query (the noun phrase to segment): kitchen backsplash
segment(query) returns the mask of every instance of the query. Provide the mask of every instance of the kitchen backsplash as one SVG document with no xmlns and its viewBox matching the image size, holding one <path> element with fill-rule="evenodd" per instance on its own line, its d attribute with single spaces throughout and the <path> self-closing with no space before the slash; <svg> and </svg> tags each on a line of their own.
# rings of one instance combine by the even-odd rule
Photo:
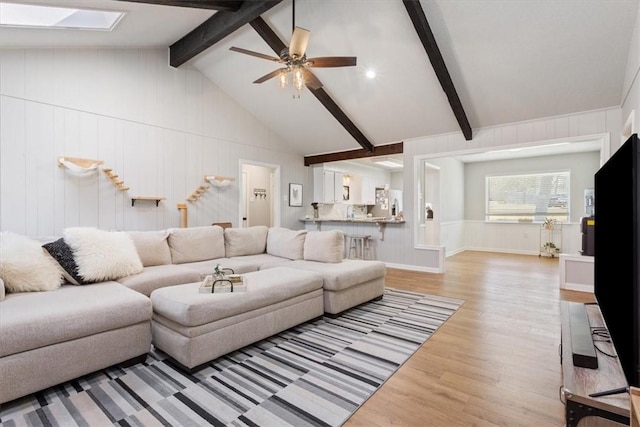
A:
<svg viewBox="0 0 640 427">
<path fill-rule="evenodd" d="M 347 209 L 349 209 L 349 214 L 351 213 L 353 208 L 354 217 L 366 217 L 367 213 L 367 206 L 365 205 L 334 204 L 318 204 L 319 216 L 321 218 L 347 218 Z M 311 207 L 308 213 L 309 217 L 313 217 L 313 210 Z"/>
</svg>

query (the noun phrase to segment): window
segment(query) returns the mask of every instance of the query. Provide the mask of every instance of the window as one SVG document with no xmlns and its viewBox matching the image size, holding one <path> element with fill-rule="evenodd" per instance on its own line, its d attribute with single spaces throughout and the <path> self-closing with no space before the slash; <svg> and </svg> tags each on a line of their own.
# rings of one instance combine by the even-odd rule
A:
<svg viewBox="0 0 640 427">
<path fill-rule="evenodd" d="M 547 218 L 552 218 L 559 222 L 569 222 L 569 196 L 570 172 L 513 175 L 486 176 L 486 193 L 485 220 L 492 222 L 542 222 Z"/>
</svg>

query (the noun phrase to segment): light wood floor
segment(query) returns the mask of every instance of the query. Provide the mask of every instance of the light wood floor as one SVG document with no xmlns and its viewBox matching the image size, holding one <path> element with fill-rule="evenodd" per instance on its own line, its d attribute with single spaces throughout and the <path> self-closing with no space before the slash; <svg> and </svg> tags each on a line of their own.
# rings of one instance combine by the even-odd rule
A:
<svg viewBox="0 0 640 427">
<path fill-rule="evenodd" d="M 559 290 L 558 258 L 466 251 L 446 259 L 444 274 L 422 273 L 388 268 L 386 286 L 462 299 L 466 303 L 346 422 L 345 427 L 366 426 L 564 426 L 564 408 L 558 397 L 561 384 L 559 303 L 561 299 L 583 302 L 594 300 L 592 294 Z"/>
</svg>

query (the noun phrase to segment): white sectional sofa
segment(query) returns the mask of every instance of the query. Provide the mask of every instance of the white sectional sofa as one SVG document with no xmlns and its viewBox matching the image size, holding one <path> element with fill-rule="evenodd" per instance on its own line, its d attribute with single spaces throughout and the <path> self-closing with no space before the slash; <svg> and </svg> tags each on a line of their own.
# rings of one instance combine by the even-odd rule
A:
<svg viewBox="0 0 640 427">
<path fill-rule="evenodd" d="M 302 322 L 323 313 L 334 316 L 349 308 L 384 295 L 385 267 L 381 261 L 343 260 L 344 237 L 340 231 L 313 231 L 260 227 L 222 229 L 219 225 L 150 231 L 109 232 L 92 228 L 73 228 L 65 230 L 63 237 L 44 245 L 38 255 L 31 239 L 22 236 L 23 242 L 11 233 L 0 233 L 0 404 L 115 364 L 134 361 L 146 355 L 152 344 L 152 318 L 167 318 L 166 303 L 164 314 L 153 313 L 153 291 L 171 287 L 199 283 L 203 274 L 212 274 L 216 266 L 233 269 L 238 274 L 263 271 L 266 278 L 269 269 L 286 266 L 289 284 L 297 269 L 301 279 L 310 275 L 321 278 L 322 287 L 308 295 L 321 296 L 322 305 L 314 304 L 307 317 L 298 316 L 296 322 Z M 221 343 L 220 349 L 204 353 L 217 356 L 254 340 L 261 339 L 293 325 L 289 319 L 274 327 L 265 327 L 259 334 L 243 332 L 242 324 L 213 336 L 227 341 L 235 335 L 244 335 L 243 341 Z M 255 302 L 260 321 L 268 321 L 270 308 Z M 278 288 L 277 269 L 273 271 L 268 287 Z M 215 315 L 202 318 L 210 323 L 221 319 Z M 273 303 L 273 310 L 278 310 L 289 302 Z M 185 327 L 197 329 L 200 325 L 194 320 Z M 247 320 L 254 314 L 233 312 Z M 53 269 L 39 258 L 49 256 L 54 258 L 48 260 Z M 31 268 L 36 260 L 43 268 Z M 206 345 L 215 345 L 215 340 L 206 340 Z M 2 301 L 5 284 L 8 292 Z M 291 299 L 299 298 L 292 290 Z"/>
</svg>

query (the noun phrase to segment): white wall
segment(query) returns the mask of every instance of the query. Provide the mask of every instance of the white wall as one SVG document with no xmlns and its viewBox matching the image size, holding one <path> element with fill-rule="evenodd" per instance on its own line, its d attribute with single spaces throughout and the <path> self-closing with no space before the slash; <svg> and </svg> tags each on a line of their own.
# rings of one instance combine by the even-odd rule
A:
<svg viewBox="0 0 640 427">
<path fill-rule="evenodd" d="M 8 49 L 0 51 L 0 229 L 35 236 L 58 236 L 66 226 L 96 226 L 103 229 L 148 230 L 180 226 L 180 216 L 176 205 L 183 202 L 202 183 L 205 173 L 236 177 L 230 188 L 210 188 L 196 203 L 189 203 L 189 226 L 207 225 L 213 222 L 230 221 L 236 226 L 239 206 L 239 160 L 243 159 L 281 165 L 281 193 L 286 196 L 289 181 L 311 185 L 302 156 L 237 104 L 203 75 L 187 65 L 177 69 L 168 66 L 166 49 Z M 112 168 L 131 189 L 127 192 L 117 191 L 101 170 L 82 177 L 56 165 L 58 156 L 97 158 L 104 161 L 104 167 Z M 304 208 L 292 208 L 281 197 L 282 227 L 301 228 L 298 218 L 304 215 Z M 132 208 L 130 196 L 165 196 L 159 207 L 152 202 L 138 202 Z M 304 206 L 312 201 L 305 198 Z"/>
<path fill-rule="evenodd" d="M 640 133 L 640 8 L 638 8 L 638 12 L 636 17 L 634 30 L 632 36 L 626 70 L 621 103 L 622 103 L 622 123 L 624 123 L 633 111 L 634 123 L 635 127 L 632 133 Z M 617 144 L 612 146 L 612 153 L 620 146 L 623 141 L 616 140 Z"/>
</svg>

